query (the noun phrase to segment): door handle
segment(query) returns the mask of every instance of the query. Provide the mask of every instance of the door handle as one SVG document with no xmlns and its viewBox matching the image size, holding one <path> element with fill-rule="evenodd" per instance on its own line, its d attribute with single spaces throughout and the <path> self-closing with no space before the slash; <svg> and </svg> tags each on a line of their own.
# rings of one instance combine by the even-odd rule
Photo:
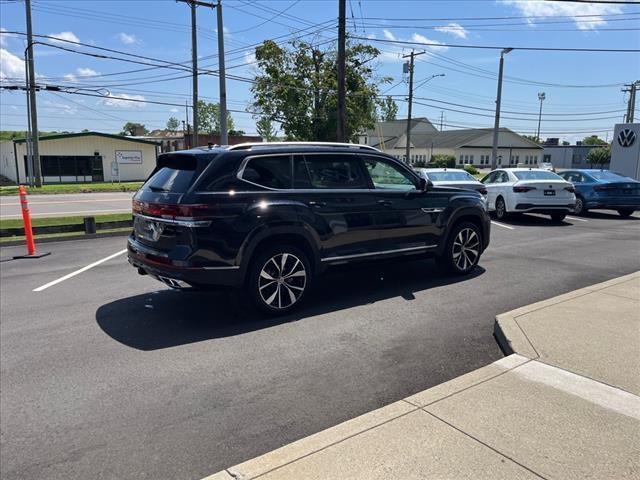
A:
<svg viewBox="0 0 640 480">
<path fill-rule="evenodd" d="M 393 202 L 389 200 L 379 200 L 377 203 L 383 206 L 385 206 L 389 207 L 393 205 Z"/>
<path fill-rule="evenodd" d="M 316 207 L 322 207 L 326 205 L 326 202 L 318 201 L 309 201 L 308 204 L 309 206 Z"/>
</svg>

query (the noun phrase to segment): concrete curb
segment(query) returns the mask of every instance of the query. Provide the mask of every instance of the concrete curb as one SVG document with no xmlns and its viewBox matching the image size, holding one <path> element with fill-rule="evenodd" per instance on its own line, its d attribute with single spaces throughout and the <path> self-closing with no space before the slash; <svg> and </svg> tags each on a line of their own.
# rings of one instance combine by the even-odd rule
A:
<svg viewBox="0 0 640 480">
<path fill-rule="evenodd" d="M 85 240 L 121 236 L 127 236 L 132 232 L 130 230 L 119 232 L 112 232 L 66 236 L 60 237 L 44 238 L 36 239 L 36 245 L 47 243 L 59 242 L 77 240 Z M 25 240 L 16 240 L 14 241 L 9 241 L 0 243 L 0 248 L 6 247 L 21 246 L 25 245 Z"/>
<path fill-rule="evenodd" d="M 529 361 L 529 359 L 519 355 L 511 355 L 486 366 L 396 402 L 309 436 L 210 476 L 202 480 L 249 480 L 260 476 L 303 458 L 314 454 L 357 435 L 380 426 L 484 382 L 503 374 Z"/>
<path fill-rule="evenodd" d="M 494 335 L 500 347 L 505 354 L 509 355 L 515 353 L 522 355 L 530 359 L 536 359 L 540 357 L 538 352 L 518 323 L 518 318 L 530 313 L 570 300 L 596 292 L 628 281 L 635 278 L 640 278 L 640 271 L 597 284 L 593 285 L 510 311 L 497 316 L 494 325 Z"/>
</svg>

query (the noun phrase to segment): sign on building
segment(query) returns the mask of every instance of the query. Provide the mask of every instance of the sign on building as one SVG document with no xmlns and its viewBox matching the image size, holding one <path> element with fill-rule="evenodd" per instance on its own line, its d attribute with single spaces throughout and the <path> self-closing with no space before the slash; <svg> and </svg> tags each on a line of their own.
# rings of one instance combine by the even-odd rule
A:
<svg viewBox="0 0 640 480">
<path fill-rule="evenodd" d="M 117 164 L 142 164 L 143 162 L 142 155 L 142 151 L 136 150 L 115 150 L 115 157 Z"/>
</svg>

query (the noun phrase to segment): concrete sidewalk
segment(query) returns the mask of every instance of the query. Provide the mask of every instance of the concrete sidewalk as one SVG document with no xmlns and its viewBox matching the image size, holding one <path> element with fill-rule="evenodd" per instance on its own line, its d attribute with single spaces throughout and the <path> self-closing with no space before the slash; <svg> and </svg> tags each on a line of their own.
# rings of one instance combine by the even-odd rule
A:
<svg viewBox="0 0 640 480">
<path fill-rule="evenodd" d="M 213 475 L 206 480 L 261 479 L 498 479 L 640 479 L 640 276 L 639 272 L 512 311 L 497 317 L 495 333 L 507 357 L 475 371 Z"/>
</svg>

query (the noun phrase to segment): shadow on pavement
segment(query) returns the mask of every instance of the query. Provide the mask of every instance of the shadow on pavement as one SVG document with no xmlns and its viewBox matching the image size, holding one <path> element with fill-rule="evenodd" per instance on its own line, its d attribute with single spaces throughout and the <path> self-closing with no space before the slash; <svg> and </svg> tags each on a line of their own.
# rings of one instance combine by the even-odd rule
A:
<svg viewBox="0 0 640 480">
<path fill-rule="evenodd" d="M 207 292 L 160 290 L 117 300 L 99 307 L 96 313 L 96 321 L 104 332 L 118 342 L 140 350 L 155 350 L 222 337 L 232 336 L 314 316 L 401 296 L 408 301 L 414 300 L 414 293 L 436 287 L 468 281 L 482 275 L 485 271 L 480 265 L 468 276 L 452 276 L 442 271 L 430 259 L 410 262 L 400 262 L 333 271 L 317 278 L 313 289 L 301 309 L 286 316 L 274 318 L 266 317 L 247 306 L 247 301 L 241 293 L 232 290 Z"/>
<path fill-rule="evenodd" d="M 624 218 L 619 215 L 616 211 L 610 210 L 599 210 L 595 211 L 590 209 L 582 218 L 588 219 L 591 218 L 595 219 L 612 220 L 625 220 L 640 221 L 639 212 L 637 211 L 629 217 Z"/>
<path fill-rule="evenodd" d="M 567 227 L 572 225 L 569 219 L 559 222 L 555 222 L 551 220 L 550 216 L 539 214 L 524 214 L 521 213 L 517 214 L 513 214 L 507 219 L 500 220 L 500 223 L 516 226 L 527 227 Z"/>
</svg>

